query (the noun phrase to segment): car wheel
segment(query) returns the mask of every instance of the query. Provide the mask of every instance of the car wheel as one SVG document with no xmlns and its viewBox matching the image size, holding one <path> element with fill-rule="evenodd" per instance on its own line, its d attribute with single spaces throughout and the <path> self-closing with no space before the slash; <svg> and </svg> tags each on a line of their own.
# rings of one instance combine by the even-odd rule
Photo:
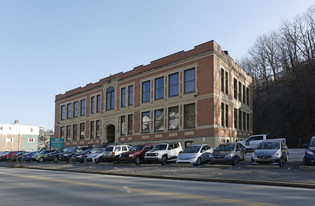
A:
<svg viewBox="0 0 315 206">
<path fill-rule="evenodd" d="M 161 165 L 166 165 L 167 164 L 167 160 L 168 161 L 166 156 L 163 156 L 161 160 Z"/>
<path fill-rule="evenodd" d="M 196 166 L 200 166 L 201 164 L 201 158 L 200 157 L 197 159 Z"/>
<path fill-rule="evenodd" d="M 39 157 L 39 162 L 44 162 L 44 158 L 42 156 L 40 159 Z"/>
<path fill-rule="evenodd" d="M 140 165 L 141 161 L 141 159 L 138 155 L 135 159 L 135 165 Z"/>
<path fill-rule="evenodd" d="M 281 157 L 279 161 L 279 167 L 281 168 L 283 165 L 283 158 Z"/>
<path fill-rule="evenodd" d="M 232 164 L 233 166 L 237 164 L 237 157 L 235 156 L 232 161 Z"/>
</svg>

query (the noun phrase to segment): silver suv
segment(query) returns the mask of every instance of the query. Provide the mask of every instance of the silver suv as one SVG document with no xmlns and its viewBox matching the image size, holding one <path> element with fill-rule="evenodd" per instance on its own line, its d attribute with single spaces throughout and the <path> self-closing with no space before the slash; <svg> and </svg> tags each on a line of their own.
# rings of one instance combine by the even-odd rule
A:
<svg viewBox="0 0 315 206">
<path fill-rule="evenodd" d="M 178 142 L 171 142 L 169 143 L 160 143 L 154 146 L 152 150 L 148 152 L 145 153 L 145 155 L 144 159 L 146 163 L 152 163 L 150 162 L 159 163 L 162 165 L 163 165 L 167 164 L 168 160 L 172 159 L 176 159 L 179 154 L 183 151 L 181 144 Z"/>
</svg>

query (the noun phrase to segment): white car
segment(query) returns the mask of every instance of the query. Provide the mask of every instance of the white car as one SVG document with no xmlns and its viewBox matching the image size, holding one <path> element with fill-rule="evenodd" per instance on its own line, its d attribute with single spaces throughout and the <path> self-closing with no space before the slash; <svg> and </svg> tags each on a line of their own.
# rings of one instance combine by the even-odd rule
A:
<svg viewBox="0 0 315 206">
<path fill-rule="evenodd" d="M 129 145 L 110 145 L 106 147 L 104 152 L 103 153 L 103 160 L 106 161 L 110 161 L 119 160 L 119 155 L 130 150 L 131 146 Z"/>
<path fill-rule="evenodd" d="M 155 145 L 151 151 L 145 153 L 145 157 L 144 159 L 146 163 L 153 163 L 151 162 L 159 163 L 162 165 L 163 165 L 167 164 L 168 160 L 172 159 L 176 159 L 177 157 L 183 150 L 181 145 L 180 142 L 172 142 L 170 143 L 160 143 Z"/>
<path fill-rule="evenodd" d="M 87 162 L 91 162 L 98 163 L 102 161 L 103 161 L 103 153 L 105 150 L 105 148 L 99 148 L 98 150 L 93 152 L 86 157 L 85 160 Z"/>
<path fill-rule="evenodd" d="M 201 144 L 197 145 L 192 145 L 186 148 L 177 158 L 176 163 L 188 163 L 192 165 L 201 165 L 201 163 L 205 162 L 210 160 L 210 154 L 214 153 L 213 152 L 213 148 L 211 148 L 211 146 L 207 144 Z"/>
</svg>

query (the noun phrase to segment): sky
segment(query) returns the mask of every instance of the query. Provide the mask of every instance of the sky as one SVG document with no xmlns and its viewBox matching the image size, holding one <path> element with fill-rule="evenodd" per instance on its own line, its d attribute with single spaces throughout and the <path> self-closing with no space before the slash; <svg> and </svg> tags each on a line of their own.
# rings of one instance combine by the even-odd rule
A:
<svg viewBox="0 0 315 206">
<path fill-rule="evenodd" d="M 297 15 L 301 15 L 311 6 L 315 5 L 314 0 L 200 0 L 189 1 L 185 0 L 111 0 L 0 0 L 0 123 L 12 123 L 18 119 L 20 124 L 40 126 L 47 130 L 54 130 L 55 96 L 78 87 L 97 82 L 111 74 L 128 71 L 139 65 L 146 65 L 155 60 L 183 50 L 187 51 L 200 44 L 214 40 L 221 46 L 222 50 L 228 50 L 230 55 L 234 60 L 238 60 L 246 56 L 249 50 L 254 44 L 258 36 L 278 30 L 282 23 L 286 21 L 292 21 Z"/>
</svg>

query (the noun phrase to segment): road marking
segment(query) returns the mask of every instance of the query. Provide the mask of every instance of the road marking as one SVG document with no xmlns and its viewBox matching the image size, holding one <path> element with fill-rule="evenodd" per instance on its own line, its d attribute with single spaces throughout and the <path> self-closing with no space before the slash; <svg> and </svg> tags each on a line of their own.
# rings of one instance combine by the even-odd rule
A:
<svg viewBox="0 0 315 206">
<path fill-rule="evenodd" d="M 164 196 L 176 197 L 180 198 L 191 199 L 205 200 L 207 201 L 225 203 L 241 205 L 256 206 L 279 206 L 281 205 L 274 204 L 255 202 L 239 200 L 220 198 L 203 196 L 182 194 L 170 192 L 165 192 L 150 190 L 138 189 L 134 189 L 124 186 L 114 186 L 106 185 L 91 183 L 86 183 L 77 181 L 67 180 L 55 179 L 47 177 L 42 177 L 26 175 L 15 174 L 3 173 L 0 172 L 0 175 L 18 177 L 39 180 L 43 180 L 47 181 L 65 183 L 84 186 L 90 186 L 107 189 L 113 189 L 127 192 L 128 193 L 133 192 L 145 194 Z"/>
</svg>

